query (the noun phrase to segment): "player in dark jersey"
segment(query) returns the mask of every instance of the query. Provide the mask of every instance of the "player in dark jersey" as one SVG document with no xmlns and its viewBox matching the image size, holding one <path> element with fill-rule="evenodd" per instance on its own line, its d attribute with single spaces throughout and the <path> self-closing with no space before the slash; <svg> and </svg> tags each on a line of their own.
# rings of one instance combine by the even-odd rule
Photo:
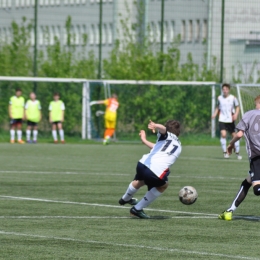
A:
<svg viewBox="0 0 260 260">
<path fill-rule="evenodd" d="M 228 153 L 231 154 L 234 147 L 234 143 L 239 140 L 243 136 L 245 136 L 246 143 L 246 147 L 249 159 L 250 165 L 249 175 L 241 184 L 241 186 L 230 208 L 229 208 L 221 214 L 219 216 L 220 219 L 227 220 L 232 220 L 233 213 L 236 209 L 242 202 L 245 198 L 247 194 L 250 187 L 252 186 L 255 195 L 258 196 L 260 195 L 260 94 L 255 99 L 256 108 L 245 113 L 241 120 L 236 127 L 238 131 L 234 137 L 231 141 L 227 149 Z"/>
</svg>

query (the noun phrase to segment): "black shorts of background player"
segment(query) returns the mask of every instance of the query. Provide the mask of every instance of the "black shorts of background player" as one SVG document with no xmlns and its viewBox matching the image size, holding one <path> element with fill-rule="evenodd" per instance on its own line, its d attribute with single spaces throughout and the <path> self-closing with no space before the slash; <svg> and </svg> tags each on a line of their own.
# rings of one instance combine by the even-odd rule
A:
<svg viewBox="0 0 260 260">
<path fill-rule="evenodd" d="M 259 139 L 260 133 L 259 121 L 260 117 L 260 95 L 255 98 L 256 109 L 246 112 L 237 126 L 238 131 L 230 143 L 227 150 L 230 155 L 234 147 L 235 142 L 236 142 L 245 135 L 248 156 L 250 160 L 250 165 L 249 176 L 244 180 L 242 182 L 238 192 L 230 207 L 220 215 L 219 214 L 219 218 L 225 220 L 232 220 L 233 213 L 242 202 L 245 198 L 251 186 L 253 186 L 254 195 L 259 196 L 260 194 L 260 137 Z"/>
</svg>

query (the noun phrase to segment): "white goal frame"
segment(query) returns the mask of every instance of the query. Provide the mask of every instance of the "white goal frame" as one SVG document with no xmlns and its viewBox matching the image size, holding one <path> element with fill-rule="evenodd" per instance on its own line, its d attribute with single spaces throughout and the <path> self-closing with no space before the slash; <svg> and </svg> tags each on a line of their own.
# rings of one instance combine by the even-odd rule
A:
<svg viewBox="0 0 260 260">
<path fill-rule="evenodd" d="M 72 83 L 81 83 L 82 85 L 82 139 L 92 139 L 91 132 L 91 116 L 90 83 L 102 83 L 105 87 L 105 98 L 110 96 L 110 84 L 117 85 L 115 84 L 128 85 L 148 85 L 161 86 L 165 85 L 178 86 L 206 86 L 211 87 L 212 91 L 212 103 L 211 112 L 213 113 L 215 109 L 216 103 L 215 87 L 220 84 L 213 82 L 185 81 L 148 81 L 138 80 L 140 81 L 132 80 L 98 80 L 79 78 L 59 78 L 37 77 L 24 77 L 4 76 L 0 76 L 0 81 L 13 81 L 17 82 L 21 81 L 26 82 L 49 82 Z M 214 118 L 211 121 L 211 136 L 215 138 L 215 132 L 216 128 Z"/>
</svg>

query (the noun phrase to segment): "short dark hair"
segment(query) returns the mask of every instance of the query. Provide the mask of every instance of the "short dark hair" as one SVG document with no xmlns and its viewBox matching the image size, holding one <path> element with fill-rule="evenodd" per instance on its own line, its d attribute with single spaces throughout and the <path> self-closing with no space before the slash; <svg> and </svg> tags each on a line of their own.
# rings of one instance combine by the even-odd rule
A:
<svg viewBox="0 0 260 260">
<path fill-rule="evenodd" d="M 22 92 L 21 88 L 17 88 L 16 87 L 15 92 L 21 91 L 19 92 Z"/>
<path fill-rule="evenodd" d="M 231 87 L 230 84 L 226 83 L 225 82 L 222 86 L 222 90 L 225 86 L 226 87 L 230 90 Z"/>
<path fill-rule="evenodd" d="M 169 120 L 165 123 L 166 131 L 169 132 L 170 132 L 176 135 L 177 136 L 181 135 L 180 134 L 180 122 L 176 120 Z"/>
<path fill-rule="evenodd" d="M 59 96 L 61 95 L 57 92 L 54 92 L 53 96 Z"/>
</svg>

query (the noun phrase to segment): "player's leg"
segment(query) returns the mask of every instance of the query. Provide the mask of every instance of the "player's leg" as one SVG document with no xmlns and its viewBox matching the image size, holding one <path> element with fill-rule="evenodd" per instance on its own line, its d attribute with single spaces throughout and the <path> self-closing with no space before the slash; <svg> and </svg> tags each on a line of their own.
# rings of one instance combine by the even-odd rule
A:
<svg viewBox="0 0 260 260">
<path fill-rule="evenodd" d="M 119 201 L 119 205 L 123 205 L 127 203 L 131 205 L 133 205 L 137 204 L 138 200 L 132 197 L 134 196 L 134 195 L 139 189 L 140 188 L 145 185 L 142 174 L 144 166 L 144 165 L 139 162 L 138 163 L 136 169 L 136 174 L 134 180 L 129 185 L 125 193 Z"/>
<path fill-rule="evenodd" d="M 65 143 L 64 138 L 64 131 L 62 125 L 62 123 L 60 122 L 57 124 L 58 128 L 61 142 L 64 143 Z"/>
<path fill-rule="evenodd" d="M 241 185 L 237 194 L 230 207 L 221 214 L 219 215 L 219 219 L 228 220 L 232 220 L 232 217 L 233 213 L 237 208 L 243 201 L 247 195 L 248 191 L 250 188 L 252 184 L 251 181 L 251 177 L 249 176 L 243 181 L 242 181 Z"/>
<path fill-rule="evenodd" d="M 19 119 L 17 122 L 16 126 L 17 128 L 17 140 L 19 144 L 24 144 L 24 141 L 22 139 L 22 119 Z"/>
<path fill-rule="evenodd" d="M 235 152 L 238 160 L 241 160 L 242 158 L 243 157 L 239 154 L 240 150 L 240 141 L 239 139 L 236 143 L 235 141 L 234 147 L 235 145 Z M 236 134 L 236 132 L 232 132 L 232 139 Z"/>
<path fill-rule="evenodd" d="M 144 213 L 143 209 L 150 205 L 153 201 L 154 201 L 167 189 L 168 185 L 168 178 L 166 177 L 162 180 L 157 176 L 148 168 L 147 167 L 144 171 L 144 180 L 146 185 L 148 186 L 148 190 L 145 195 L 135 206 L 131 208 L 130 212 L 131 214 L 140 218 L 150 218 Z"/>
<path fill-rule="evenodd" d="M 11 119 L 10 124 L 10 142 L 11 144 L 15 143 L 15 128 L 16 124 L 14 119 Z"/>
<path fill-rule="evenodd" d="M 110 131 L 111 127 L 111 120 L 110 122 L 109 118 L 105 117 L 105 128 L 104 135 L 103 144 L 105 145 L 109 144 L 110 138 L 111 138 L 110 134 L 111 130 Z"/>
<path fill-rule="evenodd" d="M 57 137 L 57 133 L 56 128 L 57 128 L 56 126 L 56 122 L 53 122 L 52 125 L 52 134 L 54 141 L 54 143 L 57 143 L 58 142 Z"/>
<path fill-rule="evenodd" d="M 26 136 L 27 143 L 31 143 L 31 138 L 30 140 L 31 136 L 31 128 L 32 130 L 31 122 L 29 121 L 27 121 L 27 125 Z"/>
<path fill-rule="evenodd" d="M 33 143 L 37 143 L 38 129 L 38 124 L 36 123 L 34 123 L 33 130 Z"/>
<path fill-rule="evenodd" d="M 225 123 L 219 122 L 220 134 L 221 135 L 220 139 L 221 147 L 223 152 L 224 158 L 229 158 L 229 154 L 228 156 L 227 151 L 226 140 L 227 132 L 225 128 Z"/>
</svg>

